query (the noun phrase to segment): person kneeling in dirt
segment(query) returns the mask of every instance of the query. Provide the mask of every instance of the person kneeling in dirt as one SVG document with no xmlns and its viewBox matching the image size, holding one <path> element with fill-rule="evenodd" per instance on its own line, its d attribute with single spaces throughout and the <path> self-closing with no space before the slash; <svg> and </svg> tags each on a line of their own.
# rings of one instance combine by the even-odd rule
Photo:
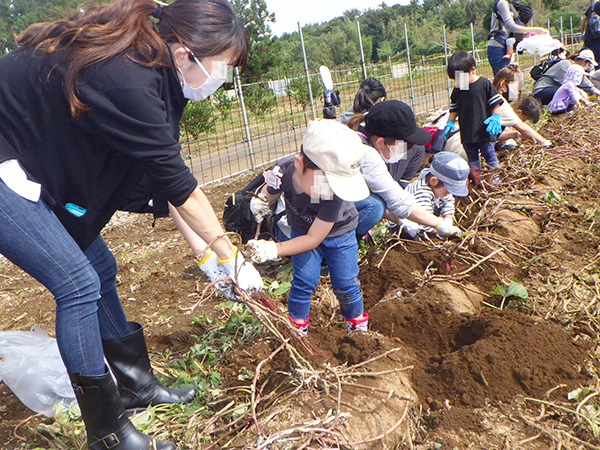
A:
<svg viewBox="0 0 600 450">
<path fill-rule="evenodd" d="M 413 195 L 406 192 L 398 181 L 402 179 L 410 179 L 416 174 L 424 155 L 423 145 L 432 138 L 429 132 L 417 126 L 414 114 L 409 105 L 397 100 L 389 100 L 373 105 L 368 115 L 356 114 L 348 124 L 350 128 L 354 128 L 365 144 L 360 169 L 371 193 L 366 199 L 356 202 L 359 218 L 356 233 L 359 237 L 366 235 L 371 228 L 384 218 L 396 222 L 401 218 L 407 218 L 422 225 L 435 228 L 440 236 L 448 237 L 462 233 L 458 227 L 450 226 L 418 205 Z M 359 125 L 364 119 L 364 126 Z"/>
<path fill-rule="evenodd" d="M 274 204 L 281 195 L 285 195 L 287 219 L 292 230 L 291 239 L 281 242 L 261 240 L 250 240 L 247 244 L 247 249 L 253 261 L 259 263 L 277 259 L 281 256 L 291 256 L 293 268 L 293 279 L 288 298 L 288 310 L 290 318 L 302 335 L 307 333 L 311 297 L 319 281 L 322 260 L 327 263 L 334 292 L 337 296 L 342 314 L 346 318 L 347 332 L 367 330 L 368 315 L 363 311 L 363 300 L 358 281 L 358 245 L 355 236 L 358 214 L 353 202 L 368 197 L 369 190 L 360 172 L 360 164 L 363 153 L 361 140 L 352 130 L 334 120 L 320 119 L 309 123 L 303 139 L 301 153 L 280 159 L 273 170 L 265 172 L 266 184 L 260 192 L 266 196 L 268 204 Z"/>
<path fill-rule="evenodd" d="M 516 147 L 515 139 L 522 137 L 532 140 L 536 143 L 545 146 L 550 146 L 551 142 L 542 136 L 525 123 L 526 120 L 531 120 L 534 124 L 539 120 L 540 114 L 540 105 L 539 101 L 531 97 L 525 97 L 520 100 L 515 111 L 506 99 L 500 106 L 499 112 L 500 116 L 500 123 L 502 127 L 502 133 L 498 136 L 495 148 L 497 151 L 510 149 Z M 499 94 L 504 94 L 509 92 L 511 84 L 515 83 L 515 71 L 508 67 L 500 70 L 494 78 L 492 84 Z"/>
<path fill-rule="evenodd" d="M 427 211 L 439 217 L 445 222 L 452 226 L 455 212 L 455 203 L 454 196 L 464 197 L 468 195 L 467 181 L 470 171 L 469 166 L 465 160 L 457 154 L 450 152 L 443 151 L 434 155 L 430 167 L 422 170 L 419 175 L 418 179 L 412 182 L 407 186 L 406 191 L 414 195 L 418 203 Z M 398 223 L 401 230 L 401 237 L 405 239 L 415 239 L 426 233 L 436 233 L 432 228 L 425 227 L 407 219 L 400 219 Z"/>
</svg>

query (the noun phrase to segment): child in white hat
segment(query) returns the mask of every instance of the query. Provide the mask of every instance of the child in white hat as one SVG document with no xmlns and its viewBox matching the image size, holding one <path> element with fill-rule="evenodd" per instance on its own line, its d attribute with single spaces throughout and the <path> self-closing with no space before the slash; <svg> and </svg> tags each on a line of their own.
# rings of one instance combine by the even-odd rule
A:
<svg viewBox="0 0 600 450">
<path fill-rule="evenodd" d="M 320 277 L 321 262 L 325 260 L 329 270 L 333 290 L 339 302 L 341 312 L 345 319 L 348 332 L 367 329 L 368 316 L 363 310 L 363 301 L 358 279 L 358 247 L 355 232 L 358 221 L 358 213 L 353 202 L 367 198 L 369 190 L 360 172 L 360 167 L 363 154 L 363 145 L 358 135 L 347 127 L 333 120 L 319 119 L 309 123 L 303 141 L 301 153 L 280 159 L 272 170 L 265 172 L 266 185 L 260 193 L 266 195 L 268 204 L 273 204 L 283 193 L 286 204 L 286 215 L 292 230 L 291 239 L 283 242 L 260 240 L 250 240 L 247 245 L 254 263 L 276 260 L 280 256 L 291 256 L 293 271 L 292 285 L 288 297 L 288 310 L 290 318 L 303 335 L 307 332 L 311 299 Z"/>
</svg>

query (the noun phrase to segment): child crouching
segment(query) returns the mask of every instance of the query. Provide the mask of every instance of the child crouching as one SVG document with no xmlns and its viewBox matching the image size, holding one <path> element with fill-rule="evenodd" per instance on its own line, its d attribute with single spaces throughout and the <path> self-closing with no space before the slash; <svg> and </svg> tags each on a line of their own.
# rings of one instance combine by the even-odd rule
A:
<svg viewBox="0 0 600 450">
<path fill-rule="evenodd" d="M 260 240 L 250 240 L 247 245 L 255 262 L 259 263 L 276 259 L 280 256 L 291 256 L 293 271 L 292 285 L 288 297 L 288 310 L 290 318 L 303 335 L 307 332 L 311 299 L 320 277 L 321 261 L 325 261 L 328 267 L 334 293 L 338 299 L 341 312 L 345 319 L 348 332 L 367 329 L 368 316 L 363 310 L 363 301 L 358 279 L 358 248 L 355 231 L 358 221 L 358 214 L 353 202 L 366 198 L 370 192 L 360 172 L 360 165 L 363 155 L 363 145 L 358 135 L 348 128 L 333 120 L 320 119 L 309 123 L 303 141 L 301 154 L 280 159 L 271 171 L 265 172 L 266 184 L 261 193 L 265 195 L 269 204 L 273 204 L 283 193 L 286 204 L 286 213 L 292 232 L 290 240 L 279 242 Z"/>
<path fill-rule="evenodd" d="M 417 202 L 428 212 L 440 217 L 451 225 L 453 222 L 455 210 L 455 196 L 463 197 L 468 195 L 467 181 L 470 171 L 469 166 L 463 158 L 452 152 L 443 151 L 434 155 L 430 167 L 422 170 L 417 180 L 410 183 L 405 189 L 409 193 L 413 194 Z M 434 233 L 433 229 L 418 224 L 407 219 L 401 219 L 399 223 L 402 227 L 401 237 L 408 239 L 414 239 L 425 233 Z"/>
</svg>

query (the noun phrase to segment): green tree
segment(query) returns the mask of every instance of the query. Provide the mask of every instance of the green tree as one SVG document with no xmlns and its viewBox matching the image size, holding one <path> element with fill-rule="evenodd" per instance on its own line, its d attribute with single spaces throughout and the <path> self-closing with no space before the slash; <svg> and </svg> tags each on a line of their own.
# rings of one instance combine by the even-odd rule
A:
<svg viewBox="0 0 600 450">
<path fill-rule="evenodd" d="M 304 111 L 310 106 L 310 98 L 306 81 L 307 80 L 303 77 L 292 79 L 286 89 L 287 95 L 293 98 L 297 104 L 301 106 Z M 314 77 L 310 77 L 310 83 L 313 100 L 315 100 L 321 97 L 323 93 L 323 88 L 319 78 L 312 76 Z"/>
<path fill-rule="evenodd" d="M 16 45 L 13 34 L 18 34 L 25 30 L 28 26 L 34 23 L 51 21 L 63 18 L 68 15 L 80 5 L 80 0 L 4 0 L 0 6 L 0 45 L 2 45 L 2 53 L 15 49 Z"/>
<path fill-rule="evenodd" d="M 243 89 L 245 103 L 253 114 L 258 117 L 264 117 L 270 110 L 276 106 L 277 102 L 277 98 L 273 92 L 264 82 L 260 84 L 253 84 L 248 86 Z"/>
</svg>

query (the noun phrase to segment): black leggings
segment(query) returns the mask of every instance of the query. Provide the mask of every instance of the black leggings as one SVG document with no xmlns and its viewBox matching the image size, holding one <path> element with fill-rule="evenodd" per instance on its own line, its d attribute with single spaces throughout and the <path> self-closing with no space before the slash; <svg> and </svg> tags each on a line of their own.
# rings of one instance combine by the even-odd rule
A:
<svg viewBox="0 0 600 450">
<path fill-rule="evenodd" d="M 540 91 L 533 95 L 534 97 L 540 101 L 541 101 L 542 105 L 547 105 L 552 99 L 554 95 L 559 88 L 559 86 L 551 86 L 541 89 Z"/>
</svg>

